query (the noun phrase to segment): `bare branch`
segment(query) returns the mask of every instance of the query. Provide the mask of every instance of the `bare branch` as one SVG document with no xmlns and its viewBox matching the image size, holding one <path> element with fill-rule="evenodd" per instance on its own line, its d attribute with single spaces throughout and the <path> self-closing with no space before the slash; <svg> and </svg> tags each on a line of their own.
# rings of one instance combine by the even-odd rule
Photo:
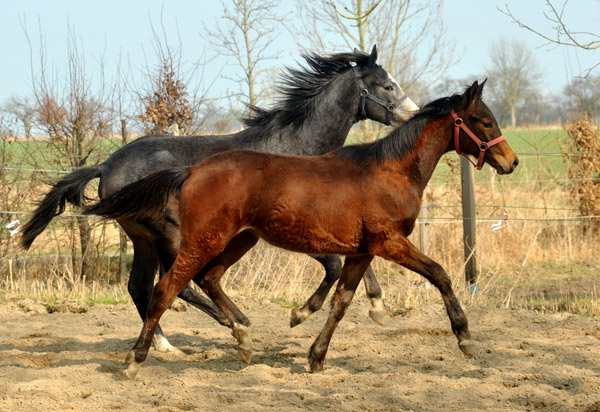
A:
<svg viewBox="0 0 600 412">
<path fill-rule="evenodd" d="M 251 105 L 256 105 L 264 94 L 264 90 L 259 91 L 258 86 L 266 70 L 262 66 L 265 61 L 276 58 L 280 54 L 276 51 L 269 52 L 273 46 L 275 31 L 275 24 L 283 25 L 284 19 L 277 15 L 275 11 L 279 4 L 279 0 L 234 0 L 226 1 L 222 0 L 223 10 L 222 23 L 218 24 L 213 28 L 204 27 L 207 39 L 219 55 L 233 59 L 242 72 L 233 76 L 223 75 L 224 78 L 232 79 L 237 82 L 247 103 Z"/>
<path fill-rule="evenodd" d="M 543 13 L 547 20 L 554 24 L 555 36 L 553 37 L 525 23 L 514 15 L 506 3 L 504 9 L 497 7 L 499 11 L 512 19 L 518 26 L 527 30 L 547 41 L 546 45 L 552 44 L 579 48 L 585 50 L 595 50 L 600 48 L 600 40 L 593 40 L 585 41 L 577 37 L 585 36 L 599 39 L 600 36 L 594 33 L 582 31 L 573 31 L 567 27 L 566 23 L 563 18 L 564 10 L 569 1 L 565 0 L 560 11 L 553 5 L 551 0 L 546 0 L 546 4 L 549 8 L 549 12 Z"/>
<path fill-rule="evenodd" d="M 370 7 L 365 10 L 360 10 L 353 11 L 348 8 L 345 5 L 344 9 L 351 15 L 345 15 L 336 7 L 335 3 L 331 2 L 329 4 L 333 7 L 337 14 L 346 19 L 351 20 L 358 20 L 358 21 L 366 19 L 375 9 L 383 0 L 378 0 L 374 5 Z"/>
</svg>

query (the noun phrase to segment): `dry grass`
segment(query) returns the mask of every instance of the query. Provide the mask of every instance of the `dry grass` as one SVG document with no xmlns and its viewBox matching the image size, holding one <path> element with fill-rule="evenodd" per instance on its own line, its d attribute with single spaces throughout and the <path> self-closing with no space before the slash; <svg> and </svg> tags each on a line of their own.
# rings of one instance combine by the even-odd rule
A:
<svg viewBox="0 0 600 412">
<path fill-rule="evenodd" d="M 473 294 L 465 287 L 464 278 L 459 176 L 451 155 L 449 171 L 443 180 L 434 180 L 426 194 L 430 220 L 427 226 L 419 224 L 410 239 L 419 246 L 419 231 L 426 229 L 428 242 L 422 245 L 422 250 L 446 269 L 461 300 L 502 307 L 520 307 L 546 311 L 567 311 L 592 315 L 600 315 L 598 295 L 600 264 L 600 233 L 586 229 L 579 218 L 580 212 L 572 197 L 570 184 L 548 178 L 547 165 L 542 157 L 523 157 L 519 168 L 512 176 L 497 176 L 489 167 L 480 172 L 476 186 L 477 224 L 476 258 L 479 275 L 477 293 Z M 129 301 L 126 285 L 115 283 L 114 274 L 118 265 L 118 233 L 114 223 L 93 220 L 94 279 L 83 280 L 77 276 L 80 257 L 71 253 L 75 241 L 73 217 L 63 215 L 52 223 L 27 253 L 16 247 L 16 238 L 9 238 L 4 230 L 0 243 L 0 301 L 27 298 L 45 301 L 62 299 L 115 302 Z M 225 290 L 232 295 L 242 295 L 261 300 L 269 299 L 288 306 L 301 303 L 315 290 L 323 275 L 322 266 L 307 256 L 280 250 L 261 242 L 225 275 L 223 282 Z M 386 303 L 392 311 L 405 311 L 433 300 L 440 301 L 439 293 L 421 277 L 389 262 L 376 258 L 372 263 L 385 295 Z M 4 208 L 17 198 L 20 211 L 32 205 L 27 199 L 38 198 L 48 188 L 38 183 L 31 187 L 11 185 L 4 201 Z M 505 208 L 509 215 L 501 230 L 492 231 L 492 224 L 502 220 Z M 26 222 L 28 216 L 9 216 Z M 365 293 L 359 286 L 358 299 Z"/>
</svg>

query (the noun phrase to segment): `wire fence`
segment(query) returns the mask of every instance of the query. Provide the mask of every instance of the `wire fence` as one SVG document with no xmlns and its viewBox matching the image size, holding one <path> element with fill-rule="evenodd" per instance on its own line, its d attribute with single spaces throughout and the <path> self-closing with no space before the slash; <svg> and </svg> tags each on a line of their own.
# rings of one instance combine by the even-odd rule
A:
<svg viewBox="0 0 600 412">
<path fill-rule="evenodd" d="M 597 232 L 586 230 L 588 222 L 600 222 L 600 211 L 589 211 L 584 214 L 572 195 L 573 185 L 582 182 L 599 183 L 599 175 L 572 178 L 559 173 L 523 166 L 535 158 L 552 158 L 577 159 L 583 156 L 598 157 L 600 153 L 588 152 L 551 152 L 547 153 L 521 152 L 523 172 L 508 176 L 497 176 L 491 172 L 482 172 L 476 176 L 476 216 L 472 218 L 477 226 L 477 247 L 482 258 L 492 265 L 500 261 L 518 264 L 525 259 L 579 259 L 587 255 L 600 253 Z M 116 223 L 81 215 L 76 208 L 68 206 L 65 212 L 57 216 L 35 243 L 31 251 L 26 252 L 18 247 L 18 225 L 26 222 L 38 202 L 51 187 L 47 185 L 76 169 L 65 165 L 51 167 L 48 162 L 37 164 L 24 154 L 21 159 L 9 159 L 0 163 L 0 181 L 5 191 L 0 197 L 0 278 L 14 272 L 36 276 L 46 273 L 76 272 L 80 269 L 82 256 L 92 252 L 96 257 L 95 272 L 99 278 L 112 280 L 123 256 L 119 255 L 123 240 Z M 460 177 L 451 168 L 431 181 L 425 193 L 422 213 L 416 224 L 413 243 L 427 231 L 426 240 L 420 242 L 420 247 L 449 270 L 460 270 L 463 264 L 461 240 L 461 225 L 464 221 L 460 199 Z M 81 252 L 78 223 L 84 218 L 89 219 L 92 231 L 87 252 Z M 90 185 L 88 196 L 95 199 L 94 185 Z M 130 243 L 127 257 L 130 265 L 132 248 Z"/>
</svg>

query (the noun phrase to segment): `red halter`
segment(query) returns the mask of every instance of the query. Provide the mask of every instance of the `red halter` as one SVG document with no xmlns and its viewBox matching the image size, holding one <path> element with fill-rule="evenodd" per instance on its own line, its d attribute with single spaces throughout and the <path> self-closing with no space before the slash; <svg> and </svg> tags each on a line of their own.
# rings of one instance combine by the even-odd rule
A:
<svg viewBox="0 0 600 412">
<path fill-rule="evenodd" d="M 505 135 L 502 135 L 488 142 L 483 142 L 464 124 L 463 119 L 458 117 L 454 110 L 451 110 L 451 114 L 455 122 L 454 139 L 455 149 L 458 154 L 462 155 L 466 158 L 479 170 L 481 170 L 484 162 L 485 151 L 491 147 L 506 139 Z M 459 143 L 459 132 L 461 128 L 479 147 L 480 151 L 477 164 L 476 164 L 460 150 Z"/>
</svg>

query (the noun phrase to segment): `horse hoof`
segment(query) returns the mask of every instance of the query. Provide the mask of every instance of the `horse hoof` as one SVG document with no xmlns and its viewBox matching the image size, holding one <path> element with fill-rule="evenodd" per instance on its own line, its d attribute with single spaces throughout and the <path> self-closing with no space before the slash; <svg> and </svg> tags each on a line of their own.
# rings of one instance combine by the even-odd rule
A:
<svg viewBox="0 0 600 412">
<path fill-rule="evenodd" d="M 232 334 L 238 341 L 238 352 L 243 362 L 247 363 L 248 365 L 251 361 L 253 351 L 252 344 L 251 331 L 251 327 L 242 325 L 237 323 L 234 323 Z"/>
<path fill-rule="evenodd" d="M 252 349 L 247 349 L 243 348 L 240 346 L 238 346 L 238 352 L 243 362 L 250 365 L 251 361 L 253 352 Z"/>
<path fill-rule="evenodd" d="M 310 312 L 305 308 L 301 307 L 297 307 L 293 309 L 292 309 L 291 313 L 290 326 L 292 328 L 300 324 L 306 320 L 310 315 Z"/>
<path fill-rule="evenodd" d="M 134 361 L 134 362 L 127 365 L 126 369 L 122 370 L 121 376 L 122 380 L 134 380 L 141 366 L 141 363 L 138 363 Z"/>
<path fill-rule="evenodd" d="M 385 309 L 374 308 L 369 310 L 369 315 L 372 320 L 378 324 L 384 327 L 386 323 L 388 318 L 388 315 Z"/>
<path fill-rule="evenodd" d="M 314 361 L 310 359 L 309 358 L 310 372 L 313 373 L 322 373 L 323 371 L 323 361 Z"/>
<path fill-rule="evenodd" d="M 474 341 L 470 339 L 466 339 L 458 343 L 460 349 L 464 354 L 467 358 L 477 358 L 479 351 L 479 345 Z"/>
</svg>

